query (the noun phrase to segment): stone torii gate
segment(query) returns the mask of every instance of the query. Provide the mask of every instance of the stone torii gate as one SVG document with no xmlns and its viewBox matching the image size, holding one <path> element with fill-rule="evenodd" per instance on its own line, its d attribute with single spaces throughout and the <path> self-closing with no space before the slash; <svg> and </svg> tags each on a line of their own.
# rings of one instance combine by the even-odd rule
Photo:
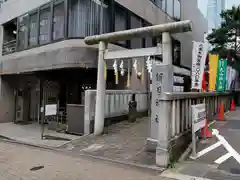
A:
<svg viewBox="0 0 240 180">
<path fill-rule="evenodd" d="M 98 61 L 97 90 L 96 103 L 95 113 L 94 134 L 99 135 L 103 132 L 104 126 L 105 99 L 106 87 L 106 83 L 104 77 L 104 68 L 105 60 L 116 59 L 129 59 L 139 57 L 149 56 L 156 55 L 162 55 L 163 61 L 161 65 L 155 65 L 153 68 L 153 77 L 152 82 L 153 86 L 152 95 L 152 108 L 150 137 L 149 139 L 155 140 L 149 143 L 152 144 L 153 142 L 153 149 L 156 150 L 156 163 L 161 166 L 166 166 L 168 161 L 168 153 L 165 152 L 168 141 L 167 136 L 166 127 L 168 123 L 168 119 L 163 114 L 159 114 L 160 112 L 159 107 L 154 106 L 156 98 L 158 98 L 164 95 L 164 92 L 172 92 L 173 88 L 173 75 L 172 54 L 171 33 L 182 33 L 192 31 L 192 23 L 190 20 L 182 21 L 162 24 L 158 25 L 122 31 L 86 37 L 84 42 L 88 45 L 93 45 L 98 44 L 99 48 Z M 162 36 L 162 47 L 158 46 L 149 48 L 145 48 L 126 50 L 108 51 L 107 48 L 108 43 L 120 41 L 130 40 L 135 38 L 156 37 Z M 157 83 L 159 83 L 155 76 L 161 71 L 162 76 L 161 91 L 160 95 L 156 89 Z M 154 121 L 156 115 L 161 117 L 161 123 L 159 123 Z M 164 111 L 169 111 L 162 103 Z"/>
<path fill-rule="evenodd" d="M 104 124 L 104 114 L 105 110 L 104 103 L 105 99 L 106 83 L 104 79 L 104 61 L 111 59 L 132 58 L 148 56 L 155 55 L 162 55 L 163 59 L 163 64 L 172 64 L 172 49 L 171 38 L 170 33 L 182 33 L 187 32 L 192 30 L 191 21 L 187 19 L 186 21 L 182 21 L 151 26 L 140 28 L 121 31 L 104 34 L 86 37 L 84 42 L 88 45 L 92 45 L 99 44 L 98 64 L 97 85 L 97 92 L 95 113 L 94 134 L 97 135 L 101 134 L 103 132 Z M 158 46 L 156 47 L 127 50 L 110 51 L 106 51 L 108 43 L 120 41 L 129 40 L 136 38 L 152 37 L 157 36 L 162 36 L 162 49 Z"/>
</svg>

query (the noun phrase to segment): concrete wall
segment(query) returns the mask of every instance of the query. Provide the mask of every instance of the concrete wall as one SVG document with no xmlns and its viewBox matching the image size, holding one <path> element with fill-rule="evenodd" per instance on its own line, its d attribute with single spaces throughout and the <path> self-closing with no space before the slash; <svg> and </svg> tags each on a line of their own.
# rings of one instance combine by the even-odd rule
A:
<svg viewBox="0 0 240 180">
<path fill-rule="evenodd" d="M 186 33 L 186 37 L 180 42 L 183 42 L 182 47 L 182 60 L 183 64 L 187 64 L 190 68 L 191 67 L 192 51 L 192 41 L 204 41 L 205 36 L 204 35 L 205 31 L 206 33 L 208 29 L 208 23 L 207 19 L 204 18 L 204 15 L 203 15 L 198 7 L 197 2 L 197 0 L 181 0 L 182 12 L 181 11 L 182 20 L 192 20 L 193 24 L 193 32 L 191 33 Z"/>
<path fill-rule="evenodd" d="M 7 55 L 2 57 L 3 62 L 2 67 L 1 74 L 14 74 L 18 73 L 36 71 L 43 70 L 47 70 L 71 67 L 96 67 L 97 55 L 97 49 L 93 48 L 87 48 L 81 46 L 81 42 L 79 43 L 80 40 L 68 40 L 64 41 L 28 50 Z"/>
<path fill-rule="evenodd" d="M 197 4 L 197 0 L 181 0 L 181 19 L 184 20 L 192 20 L 193 26 L 193 31 L 188 33 L 172 35 L 182 42 L 181 43 L 181 50 L 182 48 L 181 55 L 181 64 L 186 66 L 191 67 L 192 51 L 192 41 L 204 41 L 204 33 L 207 32 L 208 26 L 207 20 L 204 17 L 204 16 L 199 9 Z"/>
<path fill-rule="evenodd" d="M 0 60 L 2 61 L 2 65 L 0 68 L 0 74 L 15 74 L 19 73 L 36 71 L 43 70 L 49 70 L 54 69 L 65 68 L 80 67 L 97 68 L 97 59 L 98 51 L 97 46 L 87 46 L 82 39 L 70 39 L 68 40 L 62 41 L 23 51 L 10 54 L 3 56 L 0 55 Z M 123 48 L 110 44 L 109 47 L 110 50 L 118 50 Z M 112 68 L 113 61 L 109 60 L 111 61 L 107 61 L 107 65 L 109 69 L 113 69 Z M 125 62 L 125 68 L 126 66 L 127 62 Z"/>
<path fill-rule="evenodd" d="M 190 33 L 178 34 L 172 36 L 174 37 L 180 41 L 182 45 L 181 58 L 181 65 L 188 66 L 186 67 L 191 67 L 192 49 L 192 42 L 193 40 L 198 41 L 203 41 L 204 39 L 204 32 L 207 32 L 208 27 L 207 22 L 203 15 L 198 8 L 197 4 L 197 0 L 181 0 L 181 20 L 192 20 L 193 22 L 193 32 Z M 131 1 L 127 0 L 117 0 L 115 1 L 124 6 L 144 19 L 153 24 L 161 24 L 165 22 L 169 22 L 174 21 L 167 15 L 159 8 L 149 0 L 138 0 L 137 4 L 134 0 Z"/>
</svg>

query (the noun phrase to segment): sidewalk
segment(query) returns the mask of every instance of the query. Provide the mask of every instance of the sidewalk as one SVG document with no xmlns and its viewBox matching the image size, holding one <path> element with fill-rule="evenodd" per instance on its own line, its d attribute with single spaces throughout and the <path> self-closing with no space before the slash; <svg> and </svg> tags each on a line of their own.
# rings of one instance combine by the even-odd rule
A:
<svg viewBox="0 0 240 180">
<path fill-rule="evenodd" d="M 77 139 L 81 138 L 81 136 L 77 136 L 63 133 L 59 133 L 55 131 L 49 130 L 45 127 L 44 135 L 48 135 L 54 138 L 49 139 L 46 139 L 42 140 L 41 137 L 41 125 L 40 125 L 36 123 L 32 123 L 25 125 L 15 124 L 11 122 L 7 123 L 1 123 L 0 126 L 0 137 L 12 140 L 26 144 L 37 146 L 41 146 L 51 148 L 57 148 L 64 145 L 65 144 Z"/>
<path fill-rule="evenodd" d="M 175 168 L 164 173 L 172 172 L 171 173 L 186 175 L 190 176 L 210 179 L 219 180 L 240 180 L 240 165 L 234 157 L 230 156 L 231 154 L 228 149 L 226 149 L 224 145 L 220 145 L 215 147 L 214 146 L 219 143 L 219 139 L 214 136 L 207 140 L 203 140 L 199 143 L 197 148 L 197 152 L 206 152 L 201 156 L 195 160 L 189 159 L 187 161 L 177 164 Z M 231 147 L 238 153 L 240 153 L 240 145 L 239 141 L 240 135 L 240 109 L 237 109 L 237 111 L 227 113 L 225 117 L 226 121 L 218 121 L 214 123 L 212 128 L 218 130 L 220 135 L 222 135 Z M 208 152 L 204 150 L 208 149 L 209 151 L 210 147 L 210 146 L 215 148 Z M 225 158 L 229 155 L 229 159 Z"/>
<path fill-rule="evenodd" d="M 135 169 L 127 167 L 122 166 L 116 166 L 109 163 L 91 160 L 64 155 L 63 153 L 58 153 L 41 149 L 15 144 L 0 142 L 0 179 L 3 180 L 70 180 L 173 180 L 175 179 L 159 177 L 159 174 L 153 173 L 148 173 L 144 171 L 139 171 Z"/>
<path fill-rule="evenodd" d="M 54 140 L 41 140 L 40 135 L 41 130 L 39 125 L 34 124 L 24 125 L 18 125 L 11 123 L 5 123 L 1 124 L 0 129 L 0 137 L 8 139 L 13 140 L 17 143 L 29 145 L 37 147 L 42 147 L 48 149 L 60 151 L 75 157 L 80 157 L 84 156 L 116 163 L 119 164 L 129 165 L 131 167 L 137 167 L 154 171 L 161 172 L 164 168 L 157 167 L 155 161 L 155 153 L 151 153 L 146 151 L 146 141 L 148 137 L 149 130 L 150 118 L 146 117 L 138 119 L 134 122 L 123 121 L 119 123 L 109 126 L 104 134 L 100 136 L 89 135 L 85 136 L 77 136 L 69 135 L 61 133 L 57 133 L 49 130 L 44 133 L 46 133 L 63 138 L 68 138 L 70 141 Z"/>
<path fill-rule="evenodd" d="M 125 121 L 112 125 L 108 128 L 106 133 L 100 136 L 89 135 L 73 141 L 63 146 L 59 149 L 70 154 L 74 154 L 77 155 L 82 154 L 86 156 L 90 156 L 102 159 L 106 159 L 117 162 L 125 164 L 133 164 L 141 166 L 146 166 L 150 168 L 161 169 L 158 167 L 156 167 L 155 157 L 155 153 L 150 153 L 146 151 L 146 141 L 148 136 L 149 130 L 149 124 L 150 118 L 147 117 L 143 118 L 139 118 L 136 122 L 132 123 L 132 122 Z"/>
</svg>

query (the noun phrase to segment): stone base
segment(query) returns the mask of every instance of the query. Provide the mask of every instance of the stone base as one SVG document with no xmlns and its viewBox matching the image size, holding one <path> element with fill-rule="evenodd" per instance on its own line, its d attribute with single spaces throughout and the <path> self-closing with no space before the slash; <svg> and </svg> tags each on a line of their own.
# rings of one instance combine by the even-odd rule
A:
<svg viewBox="0 0 240 180">
<path fill-rule="evenodd" d="M 169 141 L 168 140 L 167 146 L 165 146 L 161 147 L 161 143 L 156 149 L 156 164 L 159 166 L 164 167 L 168 167 L 169 165 L 174 163 L 178 161 L 180 157 L 188 147 L 191 141 L 191 134 L 190 132 L 186 132 L 175 138 L 174 138 Z"/>
<path fill-rule="evenodd" d="M 157 144 L 157 140 L 155 139 L 147 138 L 147 142 L 146 149 L 148 152 L 156 152 Z"/>
<path fill-rule="evenodd" d="M 161 167 L 168 167 L 170 163 L 170 154 L 168 150 L 167 149 L 163 149 L 158 147 L 156 149 L 156 164 Z"/>
</svg>

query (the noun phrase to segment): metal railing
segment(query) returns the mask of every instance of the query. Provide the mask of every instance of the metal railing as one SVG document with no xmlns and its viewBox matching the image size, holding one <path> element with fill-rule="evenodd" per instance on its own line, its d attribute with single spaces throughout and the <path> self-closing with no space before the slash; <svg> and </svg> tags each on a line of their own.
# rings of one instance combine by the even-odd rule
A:
<svg viewBox="0 0 240 180">
<path fill-rule="evenodd" d="M 10 40 L 12 41 L 4 42 L 3 45 L 2 55 L 5 55 L 16 52 L 16 40 Z"/>
</svg>

